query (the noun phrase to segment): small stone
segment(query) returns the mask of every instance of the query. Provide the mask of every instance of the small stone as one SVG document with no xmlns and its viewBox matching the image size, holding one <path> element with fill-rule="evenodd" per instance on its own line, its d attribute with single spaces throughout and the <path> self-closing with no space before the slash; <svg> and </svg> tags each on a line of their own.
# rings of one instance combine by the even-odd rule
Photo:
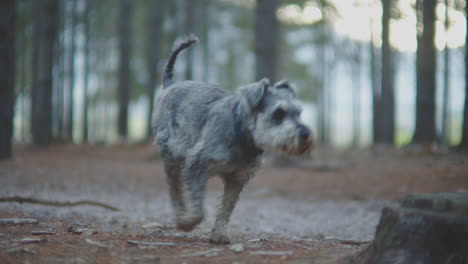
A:
<svg viewBox="0 0 468 264">
<path fill-rule="evenodd" d="M 243 245 L 241 244 L 234 244 L 229 247 L 232 251 L 233 251 L 237 253 L 243 252 L 245 249 Z"/>
<path fill-rule="evenodd" d="M 88 228 L 81 227 L 73 225 L 68 228 L 68 231 L 74 234 L 78 234 L 89 235 L 97 234 L 98 232 L 97 230 Z"/>
</svg>

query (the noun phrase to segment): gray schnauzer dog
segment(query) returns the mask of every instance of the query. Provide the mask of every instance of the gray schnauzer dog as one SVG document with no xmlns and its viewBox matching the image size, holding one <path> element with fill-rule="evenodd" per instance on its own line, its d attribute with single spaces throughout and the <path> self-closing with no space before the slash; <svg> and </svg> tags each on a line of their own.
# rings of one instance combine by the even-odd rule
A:
<svg viewBox="0 0 468 264">
<path fill-rule="evenodd" d="M 292 156 L 301 156 L 310 152 L 313 144 L 311 130 L 300 121 L 301 108 L 291 87 L 285 80 L 271 85 L 267 78 L 240 88 L 238 92 L 234 93 L 211 84 L 193 81 L 173 82 L 173 68 L 177 55 L 184 49 L 199 41 L 193 35 L 175 48 L 168 61 L 163 77 L 163 86 L 158 92 L 155 104 L 153 127 L 155 134 L 155 140 L 159 147 L 164 164 L 170 191 L 171 202 L 174 210 L 177 228 L 186 231 L 190 231 L 203 220 L 204 214 L 203 202 L 206 183 L 208 178 L 213 175 L 219 175 L 224 183 L 224 194 L 218 210 L 214 227 L 212 231 L 211 242 L 218 244 L 229 244 L 230 240 L 227 230 L 227 225 L 240 193 L 259 165 L 260 157 L 264 150 L 282 153 Z"/>
</svg>

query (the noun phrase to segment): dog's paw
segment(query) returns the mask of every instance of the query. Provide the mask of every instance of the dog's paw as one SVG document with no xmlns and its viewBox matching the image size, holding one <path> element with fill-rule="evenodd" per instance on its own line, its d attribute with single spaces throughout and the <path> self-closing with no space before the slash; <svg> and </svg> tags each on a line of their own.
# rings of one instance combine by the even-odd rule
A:
<svg viewBox="0 0 468 264">
<path fill-rule="evenodd" d="M 226 234 L 221 233 L 217 233 L 213 232 L 210 241 L 211 243 L 221 245 L 230 244 L 231 242 L 231 241 L 230 237 Z"/>
<path fill-rule="evenodd" d="M 191 215 L 189 216 L 185 216 L 181 217 L 176 220 L 176 228 L 186 232 L 193 230 L 203 219 L 203 217 L 202 215 L 198 215 L 194 216 L 195 215 Z"/>
</svg>

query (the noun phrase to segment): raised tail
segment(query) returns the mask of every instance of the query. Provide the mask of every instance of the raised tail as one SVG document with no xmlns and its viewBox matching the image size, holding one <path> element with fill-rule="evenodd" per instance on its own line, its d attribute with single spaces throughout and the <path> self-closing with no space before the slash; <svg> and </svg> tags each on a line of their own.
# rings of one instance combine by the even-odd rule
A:
<svg viewBox="0 0 468 264">
<path fill-rule="evenodd" d="M 177 46 L 172 52 L 166 65 L 165 70 L 163 74 L 162 80 L 163 84 L 163 88 L 165 88 L 173 84 L 174 83 L 173 76 L 173 70 L 176 59 L 179 53 L 183 50 L 189 47 L 193 44 L 199 41 L 197 37 L 195 35 L 191 34 L 186 40 L 177 45 Z"/>
</svg>

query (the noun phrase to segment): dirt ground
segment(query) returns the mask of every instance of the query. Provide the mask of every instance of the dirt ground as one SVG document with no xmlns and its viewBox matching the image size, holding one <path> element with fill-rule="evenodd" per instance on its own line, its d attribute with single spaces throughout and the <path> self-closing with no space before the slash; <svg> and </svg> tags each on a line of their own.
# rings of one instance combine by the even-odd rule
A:
<svg viewBox="0 0 468 264">
<path fill-rule="evenodd" d="M 217 178 L 209 181 L 206 198 L 206 219 L 198 228 L 186 234 L 173 228 L 162 164 L 152 146 L 147 145 L 97 146 L 57 145 L 46 149 L 34 149 L 17 145 L 13 161 L 0 162 L 0 197 L 19 196 L 64 202 L 87 200 L 102 202 L 119 208 L 116 212 L 93 206 L 56 207 L 34 204 L 0 203 L 0 218 L 33 218 L 39 222 L 28 224 L 0 224 L 0 263 L 336 263 L 339 259 L 363 249 L 372 238 L 383 207 L 396 203 L 399 199 L 412 192 L 445 192 L 449 191 L 468 192 L 468 155 L 401 150 L 341 150 L 317 149 L 310 159 L 290 162 L 278 162 L 277 158 L 266 158 L 263 166 L 241 196 L 238 206 L 234 212 L 230 226 L 234 247 L 209 245 L 209 236 L 222 188 L 221 182 Z M 136 244 L 132 241 L 152 242 L 157 244 Z"/>
</svg>

